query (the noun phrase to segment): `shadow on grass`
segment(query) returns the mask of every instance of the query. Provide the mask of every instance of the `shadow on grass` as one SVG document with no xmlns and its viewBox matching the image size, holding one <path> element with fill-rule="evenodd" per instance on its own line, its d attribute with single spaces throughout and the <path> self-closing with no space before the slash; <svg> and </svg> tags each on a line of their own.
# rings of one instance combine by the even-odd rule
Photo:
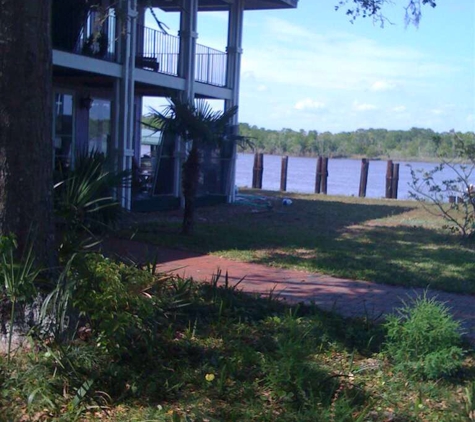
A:
<svg viewBox="0 0 475 422">
<path fill-rule="evenodd" d="M 302 412 L 316 416 L 322 411 L 330 411 L 333 397 L 341 382 L 339 371 L 334 372 L 323 367 L 316 357 L 318 353 L 327 351 L 330 344 L 334 350 L 337 344 L 341 350 L 356 350 L 364 354 L 375 350 L 368 350 L 369 339 L 380 333 L 379 327 L 354 321 L 347 321 L 335 315 L 323 312 L 312 306 L 290 306 L 279 301 L 253 297 L 241 292 L 211 284 L 201 284 L 188 305 L 171 318 L 165 332 L 161 334 L 155 346 L 153 359 L 147 356 L 138 357 L 131 363 L 127 363 L 123 378 L 136 380 L 136 393 L 142 402 L 149 404 L 165 401 L 169 404 L 187 403 L 195 417 L 213 414 L 219 420 L 230 420 L 230 415 L 234 415 L 233 420 L 259 420 L 265 414 L 271 415 L 276 411 L 284 411 L 294 415 L 294 420 L 315 420 L 311 419 L 299 419 L 298 415 Z M 369 399 L 361 388 L 356 395 L 351 396 L 353 411 Z M 212 381 L 205 378 L 210 374 L 214 375 Z M 197 406 L 193 405 L 194 400 L 198 400 Z"/>
<path fill-rule="evenodd" d="M 358 229 L 346 234 L 344 238 L 330 239 L 323 244 L 302 238 L 300 243 L 294 243 L 291 247 L 283 243 L 277 246 L 278 250 L 266 252 L 264 257 L 251 259 L 253 263 L 303 268 L 310 271 L 315 270 L 328 274 L 353 279 L 360 279 L 379 283 L 409 287 L 426 287 L 460 293 L 475 293 L 475 253 L 473 249 L 466 248 L 450 237 L 425 228 L 397 227 L 373 227 L 370 231 Z"/>
<path fill-rule="evenodd" d="M 140 227 L 137 238 L 154 244 L 186 249 L 200 253 L 220 253 L 235 259 L 261 264 L 295 268 L 353 279 L 360 279 L 380 283 L 413 287 L 427 287 L 456 292 L 475 293 L 475 253 L 473 249 L 461 245 L 458 238 L 433 229 L 399 224 L 399 220 L 404 218 L 404 214 L 414 210 L 416 206 L 381 203 L 372 204 L 343 202 L 330 200 L 294 199 L 292 207 L 283 207 L 278 200 L 271 211 L 238 205 L 199 209 L 196 234 L 190 238 L 179 235 L 177 226 L 165 220 L 145 224 Z"/>
<path fill-rule="evenodd" d="M 180 236 L 180 224 L 176 218 L 168 218 L 167 214 L 157 215 L 156 221 L 148 221 L 138 226 L 137 231 L 131 230 L 127 234 L 134 234 L 137 239 L 146 238 L 155 244 L 168 244 L 172 240 L 174 246 L 190 248 L 199 252 L 212 252 L 226 247 L 235 248 L 247 248 L 255 244 L 267 246 L 279 245 L 283 243 L 294 242 L 303 234 L 316 238 L 334 236 L 352 226 L 364 223 L 371 220 L 386 218 L 410 211 L 410 207 L 383 204 L 373 205 L 354 203 L 349 204 L 337 201 L 324 201 L 295 199 L 292 207 L 283 207 L 278 201 L 276 206 L 270 210 L 240 205 L 231 205 L 201 208 L 196 211 L 196 232 L 194 236 Z"/>
</svg>

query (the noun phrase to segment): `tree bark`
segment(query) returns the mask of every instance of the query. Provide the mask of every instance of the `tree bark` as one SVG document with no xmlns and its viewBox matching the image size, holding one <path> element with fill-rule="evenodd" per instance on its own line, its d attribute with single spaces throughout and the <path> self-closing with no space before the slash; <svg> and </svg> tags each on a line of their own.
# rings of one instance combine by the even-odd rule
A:
<svg viewBox="0 0 475 422">
<path fill-rule="evenodd" d="M 53 193 L 52 106 L 52 56 L 50 28 L 51 22 L 51 0 L 0 0 L 0 235 L 15 234 L 21 250 L 26 246 L 29 236 L 34 242 L 34 250 L 37 258 L 41 265 L 50 267 L 55 261 L 54 232 L 52 197 Z"/>
<path fill-rule="evenodd" d="M 194 222 L 195 200 L 199 181 L 200 161 L 200 156 L 197 141 L 193 141 L 193 145 L 183 166 L 183 194 L 185 202 L 184 210 L 184 214 L 182 226 L 182 233 L 186 235 L 192 235 L 194 231 Z"/>
</svg>

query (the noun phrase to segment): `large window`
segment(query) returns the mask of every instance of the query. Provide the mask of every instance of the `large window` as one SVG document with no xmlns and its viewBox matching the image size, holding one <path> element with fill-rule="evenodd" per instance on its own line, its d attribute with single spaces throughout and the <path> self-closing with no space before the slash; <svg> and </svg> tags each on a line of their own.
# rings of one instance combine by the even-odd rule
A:
<svg viewBox="0 0 475 422">
<path fill-rule="evenodd" d="M 89 114 L 89 136 L 88 151 L 96 151 L 106 155 L 108 152 L 111 136 L 111 102 L 108 100 L 94 98 Z"/>
<path fill-rule="evenodd" d="M 73 96 L 69 94 L 55 93 L 54 114 L 54 161 L 56 169 L 60 169 L 67 170 L 72 164 L 73 143 L 74 139 L 73 135 L 74 131 L 73 124 Z"/>
</svg>

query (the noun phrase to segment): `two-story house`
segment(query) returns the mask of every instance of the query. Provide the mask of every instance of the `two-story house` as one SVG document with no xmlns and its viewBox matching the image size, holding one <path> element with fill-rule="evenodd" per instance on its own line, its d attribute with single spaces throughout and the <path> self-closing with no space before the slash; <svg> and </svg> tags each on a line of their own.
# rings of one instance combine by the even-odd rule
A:
<svg viewBox="0 0 475 422">
<path fill-rule="evenodd" d="M 141 123 L 143 98 L 181 96 L 188 99 L 197 98 L 221 100 L 226 108 L 238 105 L 243 23 L 244 12 L 254 10 L 296 8 L 298 0 L 53 0 L 52 32 L 53 50 L 54 122 L 53 138 L 56 164 L 73 167 L 75 152 L 96 150 L 109 155 L 120 169 L 138 170 L 148 165 L 147 174 L 132 187 L 124 187 L 120 193 L 123 206 L 133 210 L 147 210 L 179 206 L 181 193 L 180 184 L 181 167 L 186 151 L 180 141 L 163 139 L 159 136 L 149 137 L 142 142 L 151 144 L 152 157 L 141 158 Z M 234 187 L 235 145 L 228 145 L 219 150 L 205 154 L 201 179 L 200 195 L 219 201 L 229 201 L 233 199 Z M 227 45 L 220 51 L 198 44 L 198 14 L 203 11 L 226 11 L 228 16 Z M 145 26 L 146 10 L 157 7 L 162 12 L 179 14 L 180 29 L 177 36 Z M 236 116 L 233 124 L 238 125 Z"/>
</svg>

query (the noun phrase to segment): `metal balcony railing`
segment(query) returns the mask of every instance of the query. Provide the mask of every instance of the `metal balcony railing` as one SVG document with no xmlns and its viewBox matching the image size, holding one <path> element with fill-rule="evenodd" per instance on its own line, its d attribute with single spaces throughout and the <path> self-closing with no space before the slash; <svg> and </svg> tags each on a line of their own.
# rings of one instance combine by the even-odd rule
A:
<svg viewBox="0 0 475 422">
<path fill-rule="evenodd" d="M 117 24 L 113 9 L 111 9 L 105 14 L 94 11 L 89 11 L 86 17 L 76 16 L 69 16 L 70 19 L 65 19 L 60 16 L 53 16 L 53 31 L 52 36 L 53 48 L 78 54 L 85 55 L 104 60 L 112 61 L 116 61 L 117 42 Z"/>
<path fill-rule="evenodd" d="M 196 47 L 196 56 L 195 79 L 199 82 L 217 86 L 226 86 L 226 53 L 220 51 L 212 48 L 197 44 Z"/>
<path fill-rule="evenodd" d="M 180 41 L 179 37 L 170 35 L 154 29 L 146 27 L 142 25 L 137 25 L 137 33 L 136 66 L 145 69 L 176 76 L 178 75 L 178 66 L 180 45 Z M 226 86 L 226 53 L 198 44 L 196 44 L 196 53 L 195 80 L 207 84 L 218 86 Z"/>
<path fill-rule="evenodd" d="M 178 76 L 178 68 L 179 48 L 180 42 L 179 38 L 139 24 L 137 30 L 136 67 L 157 71 L 161 73 Z"/>
</svg>

